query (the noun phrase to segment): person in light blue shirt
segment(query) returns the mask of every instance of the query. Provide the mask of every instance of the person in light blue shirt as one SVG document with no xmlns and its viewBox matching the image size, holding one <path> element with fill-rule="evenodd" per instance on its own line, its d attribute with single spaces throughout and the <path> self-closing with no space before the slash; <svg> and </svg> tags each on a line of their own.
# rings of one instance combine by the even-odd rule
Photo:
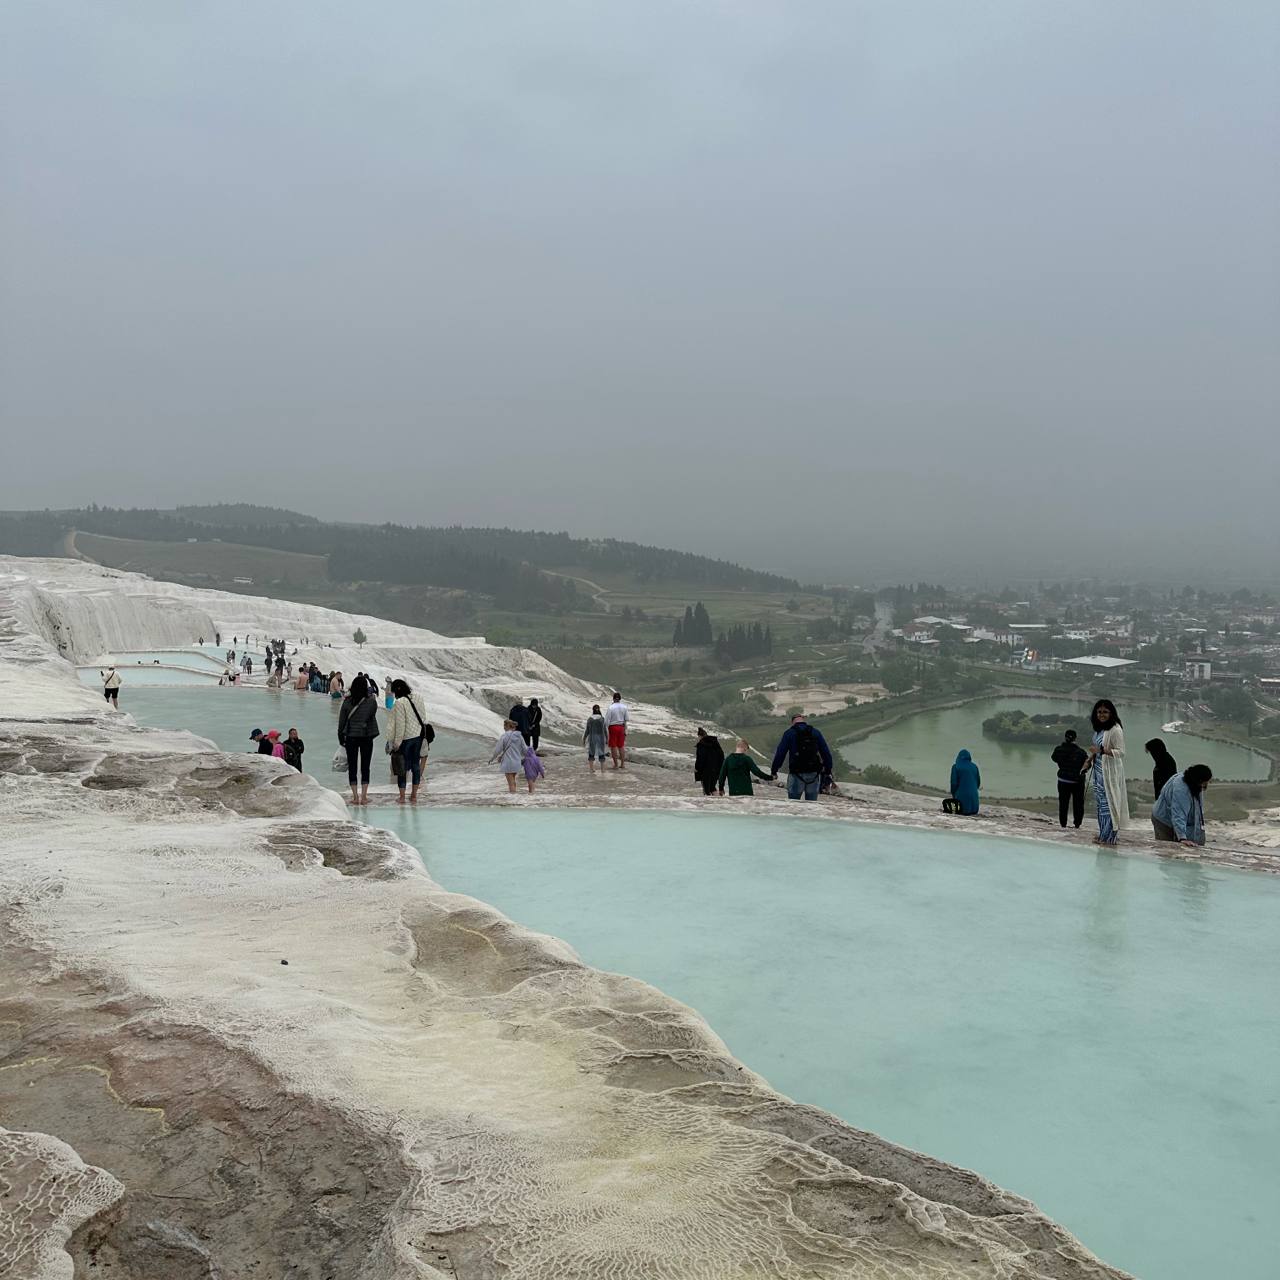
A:
<svg viewBox="0 0 1280 1280">
<path fill-rule="evenodd" d="M 1164 785 L 1152 811 L 1151 818 L 1157 841 L 1174 842 L 1193 847 L 1202 846 L 1205 842 L 1203 795 L 1212 778 L 1211 768 L 1203 764 L 1196 764 L 1170 778 Z"/>
</svg>

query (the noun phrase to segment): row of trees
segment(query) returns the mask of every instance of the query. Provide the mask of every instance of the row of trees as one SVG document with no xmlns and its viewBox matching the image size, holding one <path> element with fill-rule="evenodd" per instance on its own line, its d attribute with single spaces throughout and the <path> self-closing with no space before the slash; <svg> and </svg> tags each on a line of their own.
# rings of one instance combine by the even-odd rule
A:
<svg viewBox="0 0 1280 1280">
<path fill-rule="evenodd" d="M 713 626 L 708 612 L 700 600 L 695 606 L 686 606 L 684 617 L 676 622 L 673 633 L 673 645 L 677 647 L 694 646 L 711 646 L 714 642 Z"/>
<path fill-rule="evenodd" d="M 757 622 L 750 625 L 739 624 L 726 631 L 721 631 L 715 643 L 715 652 L 718 659 L 728 659 L 731 663 L 750 658 L 771 656 L 773 651 L 773 641 L 771 627 L 763 627 Z"/>
</svg>

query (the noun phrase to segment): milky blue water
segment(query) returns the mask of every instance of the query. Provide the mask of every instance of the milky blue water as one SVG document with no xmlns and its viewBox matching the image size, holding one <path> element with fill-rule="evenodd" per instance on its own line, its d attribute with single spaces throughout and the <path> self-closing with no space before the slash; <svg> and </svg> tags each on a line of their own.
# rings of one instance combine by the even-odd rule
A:
<svg viewBox="0 0 1280 1280">
<path fill-rule="evenodd" d="M 125 697 L 125 690 L 143 686 L 150 688 L 167 687 L 216 686 L 222 671 L 201 663 L 198 671 L 194 666 L 134 665 L 119 661 L 116 666 L 122 680 L 121 698 Z M 77 673 L 81 683 L 87 686 L 101 688 L 103 684 L 99 666 L 79 667 Z"/>
<path fill-rule="evenodd" d="M 1275 1216 L 1280 1194 L 1280 881 L 1263 875 L 979 836 L 784 819 L 622 812 L 427 809 L 371 813 L 416 846 L 439 883 L 494 904 L 527 926 L 565 938 L 592 965 L 641 977 L 699 1010 L 735 1053 L 783 1092 L 909 1146 L 976 1170 L 1036 1202 L 1107 1260 L 1150 1280 L 1276 1280 Z"/>
<path fill-rule="evenodd" d="M 142 724 L 165 728 L 187 729 L 214 742 L 224 751 L 247 751 L 252 747 L 248 737 L 253 728 L 279 729 L 283 737 L 294 726 L 307 745 L 304 768 L 324 784 L 335 787 L 345 786 L 345 776 L 332 773 L 331 761 L 338 748 L 337 725 L 340 702 L 322 694 L 241 686 L 216 686 L 201 688 L 138 688 L 134 676 L 141 678 L 147 668 L 120 670 L 127 683 L 120 694 L 120 710 L 129 712 Z M 431 760 L 487 758 L 492 744 L 439 727 L 430 751 Z M 375 777 L 375 782 L 389 781 L 389 773 Z M 193 675 L 192 680 L 207 686 L 209 681 Z M 101 684 L 94 669 L 94 684 Z"/>
</svg>

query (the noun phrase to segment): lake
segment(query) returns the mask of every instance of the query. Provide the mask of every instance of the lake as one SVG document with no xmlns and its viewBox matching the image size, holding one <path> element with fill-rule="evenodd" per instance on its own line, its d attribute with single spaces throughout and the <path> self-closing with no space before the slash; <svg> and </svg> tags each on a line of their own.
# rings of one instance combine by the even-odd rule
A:
<svg viewBox="0 0 1280 1280">
<path fill-rule="evenodd" d="M 837 744 L 846 763 L 859 768 L 875 762 L 893 767 L 914 783 L 946 790 L 950 767 L 961 747 L 971 751 L 981 770 L 984 794 L 993 797 L 1022 797 L 1056 795 L 1056 769 L 1049 757 L 1053 746 L 1006 743 L 982 735 L 982 721 L 1001 711 L 1022 710 L 1028 715 L 1062 713 L 1079 717 L 1085 746 L 1087 717 L 1092 702 L 1040 696 L 987 698 L 958 707 L 916 713 L 858 741 Z M 1119 705 L 1126 736 L 1127 767 L 1130 777 L 1150 779 L 1150 764 L 1142 745 L 1152 737 L 1163 737 L 1181 768 L 1194 763 L 1206 763 L 1223 780 L 1266 781 L 1270 772 L 1270 759 L 1248 749 L 1187 734 L 1165 734 L 1160 727 L 1176 717 L 1175 707 L 1152 704 Z"/>
</svg>

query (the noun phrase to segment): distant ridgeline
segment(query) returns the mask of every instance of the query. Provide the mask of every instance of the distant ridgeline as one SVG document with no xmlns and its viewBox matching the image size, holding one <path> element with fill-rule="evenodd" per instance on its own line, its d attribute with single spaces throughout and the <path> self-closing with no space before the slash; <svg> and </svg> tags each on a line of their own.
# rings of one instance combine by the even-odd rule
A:
<svg viewBox="0 0 1280 1280">
<path fill-rule="evenodd" d="M 329 577 L 340 582 L 370 581 L 464 589 L 491 595 L 501 609 L 549 612 L 582 607 L 581 593 L 571 579 L 542 573 L 542 569 L 625 574 L 640 582 L 677 582 L 762 591 L 794 591 L 799 584 L 787 578 L 692 554 L 613 540 L 574 539 L 567 534 L 480 528 L 337 524 L 274 508 L 231 503 L 174 510 L 90 508 L 75 510 L 0 514 L 0 554 L 62 555 L 62 539 L 69 529 L 112 537 L 158 542 L 219 541 L 327 557 Z"/>
<path fill-rule="evenodd" d="M 1059 714 L 1041 714 L 1030 716 L 1018 709 L 999 713 L 985 720 L 982 726 L 983 735 L 1002 741 L 1016 743 L 1055 745 L 1061 741 L 1066 730 L 1073 729 L 1083 738 L 1088 738 L 1088 724 L 1083 718 Z"/>
</svg>

